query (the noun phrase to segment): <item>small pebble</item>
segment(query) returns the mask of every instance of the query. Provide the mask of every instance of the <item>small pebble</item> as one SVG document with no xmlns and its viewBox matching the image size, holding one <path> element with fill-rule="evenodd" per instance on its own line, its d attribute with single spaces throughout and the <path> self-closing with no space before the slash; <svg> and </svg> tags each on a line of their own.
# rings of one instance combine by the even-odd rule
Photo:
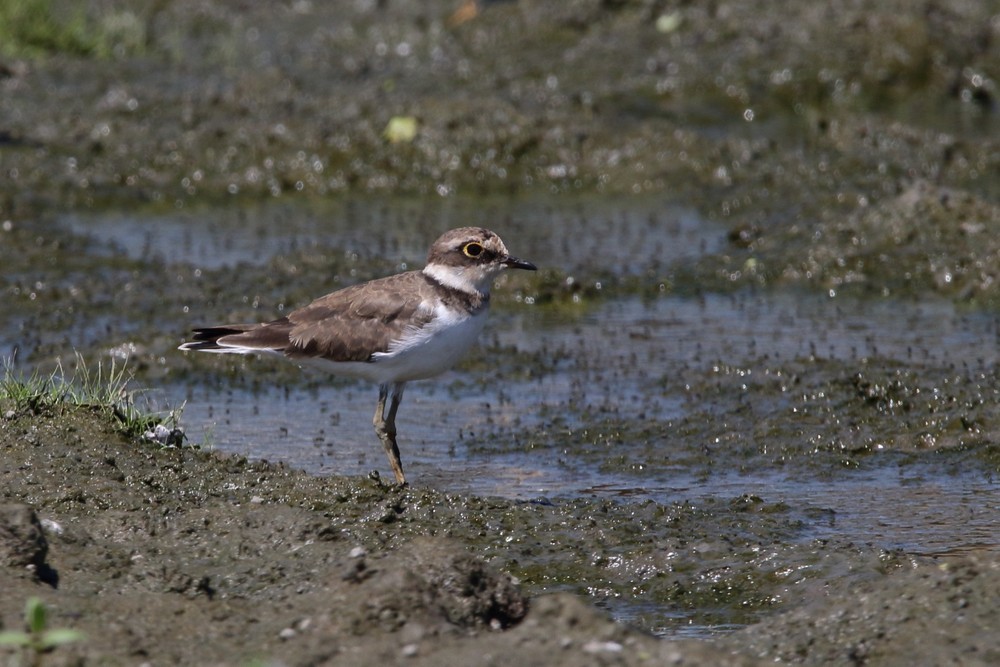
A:
<svg viewBox="0 0 1000 667">
<path fill-rule="evenodd" d="M 64 529 L 59 523 L 51 519 L 43 518 L 40 523 L 44 531 L 56 535 L 61 535 Z"/>
<path fill-rule="evenodd" d="M 620 653 L 623 649 L 622 644 L 611 641 L 604 642 L 594 641 L 590 641 L 583 645 L 583 650 L 588 653 L 601 653 L 605 652 L 610 653 Z"/>
</svg>

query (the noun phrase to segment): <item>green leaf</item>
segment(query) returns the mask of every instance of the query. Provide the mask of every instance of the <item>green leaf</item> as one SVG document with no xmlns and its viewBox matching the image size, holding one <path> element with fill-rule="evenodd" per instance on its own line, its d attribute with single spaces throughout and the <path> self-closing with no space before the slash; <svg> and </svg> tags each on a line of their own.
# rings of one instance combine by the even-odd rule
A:
<svg viewBox="0 0 1000 667">
<path fill-rule="evenodd" d="M 6 631 L 4 632 L 0 632 L 0 646 L 26 646 L 30 644 L 31 640 L 30 636 L 26 633 L 20 632 Z"/>
<path fill-rule="evenodd" d="M 44 631 L 46 623 L 47 612 L 44 604 L 40 598 L 36 597 L 32 597 L 27 600 L 25 612 L 25 617 L 29 632 L 34 633 L 40 633 Z"/>
<path fill-rule="evenodd" d="M 81 640 L 85 638 L 84 633 L 71 629 L 54 629 L 44 633 L 41 638 L 40 644 L 43 649 L 47 649 Z"/>
</svg>

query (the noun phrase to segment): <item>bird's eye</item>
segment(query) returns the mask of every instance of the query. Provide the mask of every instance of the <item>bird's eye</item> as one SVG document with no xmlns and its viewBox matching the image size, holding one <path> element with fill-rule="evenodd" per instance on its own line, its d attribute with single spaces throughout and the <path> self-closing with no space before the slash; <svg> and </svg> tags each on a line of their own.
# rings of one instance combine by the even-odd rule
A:
<svg viewBox="0 0 1000 667">
<path fill-rule="evenodd" d="M 463 246 L 462 250 L 465 255 L 473 258 L 477 257 L 484 251 L 484 247 L 479 243 L 475 242 L 471 242 Z"/>
</svg>

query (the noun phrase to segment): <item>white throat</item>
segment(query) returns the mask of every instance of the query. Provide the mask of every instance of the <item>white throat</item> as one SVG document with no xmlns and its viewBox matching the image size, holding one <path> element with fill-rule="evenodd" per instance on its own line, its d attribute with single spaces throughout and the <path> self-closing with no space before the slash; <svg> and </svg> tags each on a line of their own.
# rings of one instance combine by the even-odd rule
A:
<svg viewBox="0 0 1000 667">
<path fill-rule="evenodd" d="M 480 267 L 456 267 L 433 263 L 424 266 L 423 273 L 442 285 L 465 293 L 489 295 L 494 272 L 485 270 Z"/>
</svg>

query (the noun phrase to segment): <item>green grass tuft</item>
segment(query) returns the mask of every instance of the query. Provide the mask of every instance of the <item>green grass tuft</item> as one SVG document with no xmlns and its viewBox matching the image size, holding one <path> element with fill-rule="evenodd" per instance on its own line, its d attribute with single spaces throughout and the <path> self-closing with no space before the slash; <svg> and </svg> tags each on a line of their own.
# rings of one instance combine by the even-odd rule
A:
<svg viewBox="0 0 1000 667">
<path fill-rule="evenodd" d="M 26 376 L 14 369 L 12 359 L 5 360 L 3 374 L 0 380 L 0 399 L 12 404 L 14 413 L 26 412 L 36 414 L 63 406 L 89 409 L 105 413 L 117 424 L 120 430 L 130 437 L 140 437 L 159 424 L 166 424 L 175 429 L 180 416 L 180 409 L 172 411 L 165 417 L 153 413 L 144 406 L 136 405 L 144 390 L 130 388 L 133 378 L 125 363 L 112 359 L 109 364 L 99 361 L 95 367 L 87 364 L 81 355 L 76 354 L 75 375 L 68 377 L 60 362 L 51 374 L 44 376 L 35 371 Z"/>
</svg>

